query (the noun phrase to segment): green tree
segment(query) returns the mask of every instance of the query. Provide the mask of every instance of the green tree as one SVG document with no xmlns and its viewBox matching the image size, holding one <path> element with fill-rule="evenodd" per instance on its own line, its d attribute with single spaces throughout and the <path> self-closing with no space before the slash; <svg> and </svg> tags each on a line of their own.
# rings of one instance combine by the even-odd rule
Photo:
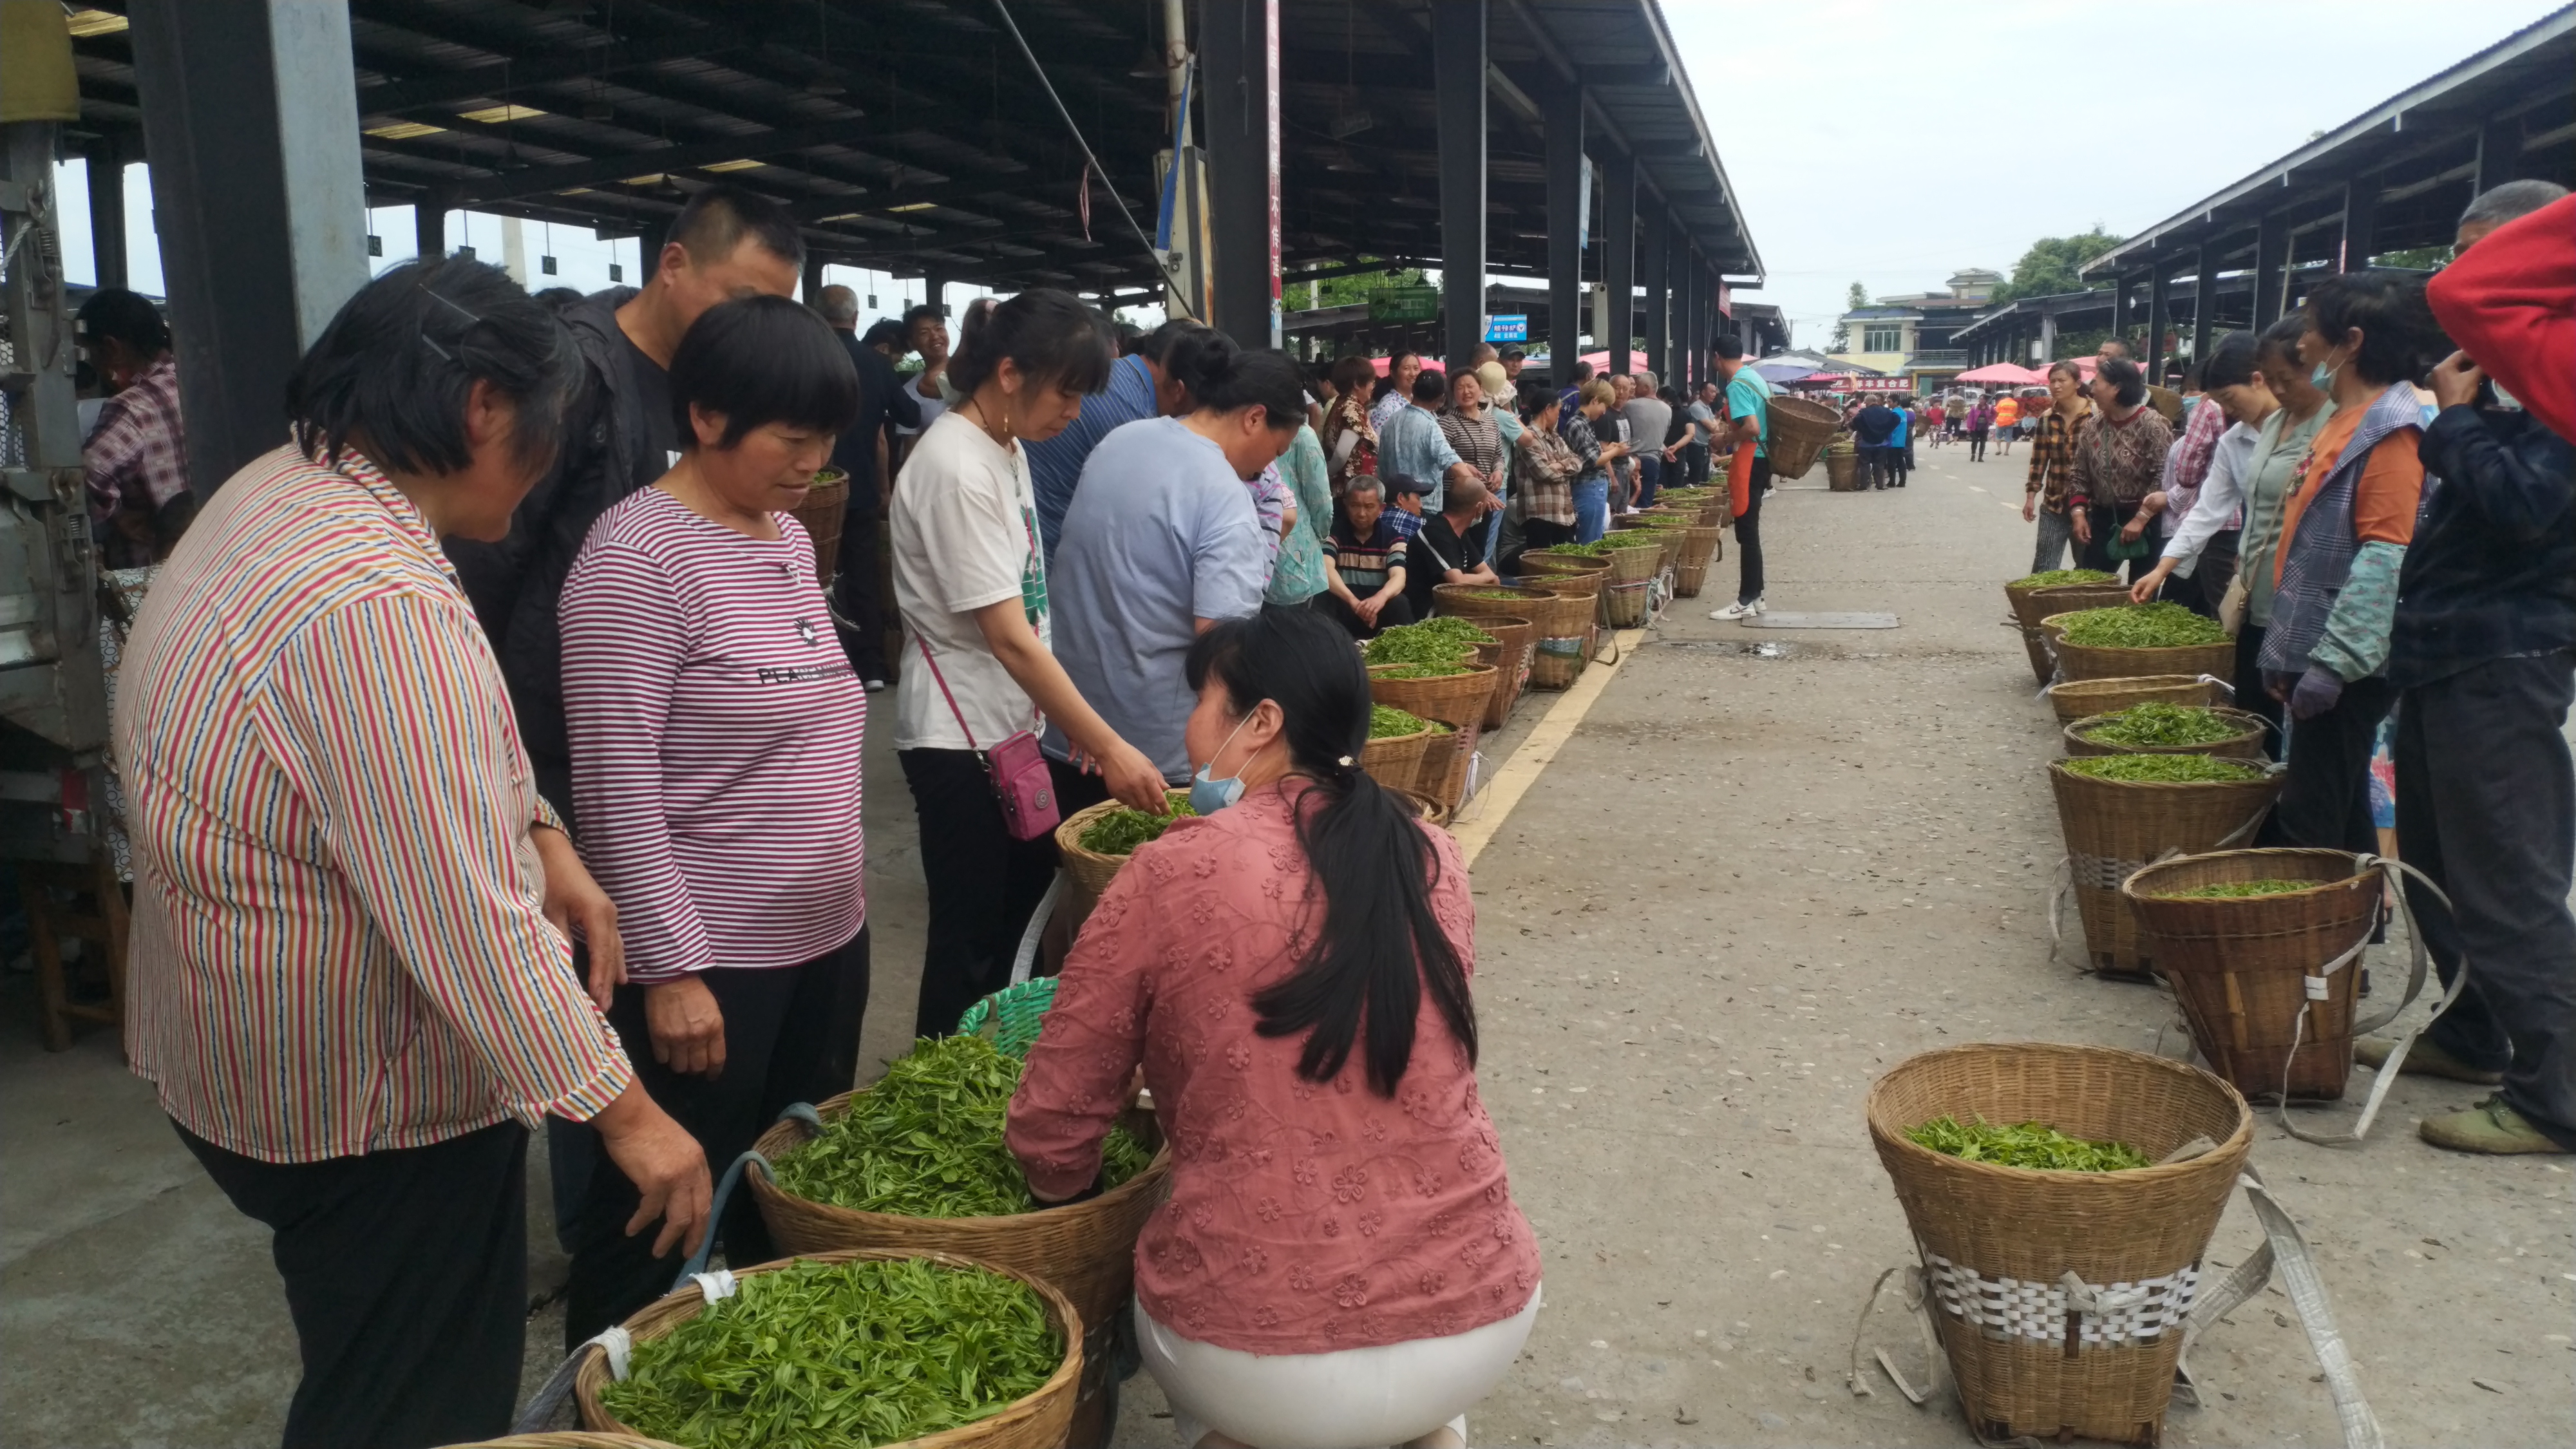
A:
<svg viewBox="0 0 2576 1449">
<path fill-rule="evenodd" d="M 1284 290 L 1283 302 L 1288 311 L 1366 303 L 1369 292 L 1389 288 L 1428 285 L 1423 270 L 1417 267 L 1406 267 L 1391 271 L 1377 270 L 1289 285 Z M 1360 256 L 1357 261 L 1365 265 L 1378 259 Z"/>
<path fill-rule="evenodd" d="M 1993 300 L 1998 304 L 2022 298 L 2085 290 L 2092 285 L 2080 276 L 2080 267 L 2118 246 L 2123 238 L 2105 232 L 2098 222 L 2090 231 L 2066 237 L 2047 237 L 2034 242 L 2014 267 L 2009 280 L 1995 291 Z"/>
<path fill-rule="evenodd" d="M 1847 311 L 1855 311 L 1871 305 L 1869 295 L 1862 282 L 1855 280 L 1848 286 L 1846 299 Z M 1849 328 L 1847 322 L 1837 321 L 1828 345 L 1828 352 L 1842 352 L 1848 350 L 1850 343 Z"/>
<path fill-rule="evenodd" d="M 2450 245 L 2414 248 L 2395 252 L 2378 254 L 2371 258 L 2373 265 L 2420 270 L 2433 270 L 2445 266 L 2454 259 L 2454 250 Z"/>
</svg>

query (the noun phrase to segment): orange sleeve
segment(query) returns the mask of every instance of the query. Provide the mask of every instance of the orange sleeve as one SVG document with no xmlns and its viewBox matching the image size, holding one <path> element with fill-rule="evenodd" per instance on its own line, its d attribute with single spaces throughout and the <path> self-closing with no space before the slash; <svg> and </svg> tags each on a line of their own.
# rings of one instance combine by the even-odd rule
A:
<svg viewBox="0 0 2576 1449">
<path fill-rule="evenodd" d="M 2405 545 L 2410 542 L 2426 472 L 2419 455 L 2420 429 L 2408 426 L 2386 437 L 2375 446 L 2354 489 L 2353 518 L 2356 538 L 2362 542 L 2377 541 Z"/>
</svg>

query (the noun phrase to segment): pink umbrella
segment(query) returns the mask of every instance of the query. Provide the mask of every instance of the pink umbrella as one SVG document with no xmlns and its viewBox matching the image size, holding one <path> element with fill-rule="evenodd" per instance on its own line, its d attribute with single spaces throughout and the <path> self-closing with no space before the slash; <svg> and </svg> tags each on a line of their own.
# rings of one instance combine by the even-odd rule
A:
<svg viewBox="0 0 2576 1449">
<path fill-rule="evenodd" d="M 2044 383 L 2046 374 L 2006 362 L 2001 362 L 1958 374 L 1951 381 L 1971 384 L 2028 385 Z"/>
</svg>

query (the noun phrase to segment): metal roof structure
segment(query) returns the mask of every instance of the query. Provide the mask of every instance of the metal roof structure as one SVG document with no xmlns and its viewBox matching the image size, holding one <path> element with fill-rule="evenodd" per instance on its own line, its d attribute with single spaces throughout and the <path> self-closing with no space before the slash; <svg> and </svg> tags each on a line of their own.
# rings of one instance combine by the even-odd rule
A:
<svg viewBox="0 0 2576 1449">
<path fill-rule="evenodd" d="M 1094 174 L 990 3 L 957 0 L 349 0 L 368 203 L 477 210 L 623 235 L 654 235 L 696 187 L 726 179 L 790 202 L 822 259 L 1003 289 L 1041 283 L 1106 293 L 1152 285 L 1159 274 L 1116 203 L 1151 230 L 1156 212 L 1155 154 L 1171 144 L 1159 7 L 1153 0 L 1006 0 L 1101 171 Z M 1580 83 L 1592 136 L 1638 159 L 1641 199 L 1660 199 L 1719 272 L 1758 279 L 1763 264 L 1654 0 L 1491 0 L 1488 270 L 1545 272 L 1548 230 L 1539 93 Z M 1284 263 L 1291 268 L 1377 257 L 1438 263 L 1440 238 L 1429 0 L 1280 0 Z M 74 21 L 83 115 L 68 137 L 76 149 L 141 160 L 141 112 L 122 0 L 98 0 Z M 1227 104 L 1209 84 L 1197 108 Z"/>
<path fill-rule="evenodd" d="M 2189 258 L 2204 245 L 2231 255 L 2256 249 L 2258 227 L 2282 232 L 2288 265 L 2319 261 L 2343 263 L 2349 233 L 2362 241 L 2357 266 L 2371 254 L 2449 243 L 2459 212 L 2476 191 L 2516 175 L 2576 181 L 2576 5 L 2545 17 L 2126 240 L 2081 269 L 2086 276 L 2115 276 Z M 2282 255 L 2263 259 L 2277 268 Z"/>
</svg>

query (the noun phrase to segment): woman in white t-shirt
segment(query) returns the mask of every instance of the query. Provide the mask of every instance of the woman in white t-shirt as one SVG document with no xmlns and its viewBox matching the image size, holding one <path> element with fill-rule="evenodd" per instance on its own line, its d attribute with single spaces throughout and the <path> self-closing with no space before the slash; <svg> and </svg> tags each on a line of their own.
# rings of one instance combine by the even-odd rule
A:
<svg viewBox="0 0 2576 1449">
<path fill-rule="evenodd" d="M 1106 387 L 1115 356 L 1109 329 L 1096 313 L 1062 290 L 1037 289 L 970 317 L 947 374 L 959 401 L 925 430 L 898 476 L 889 517 L 895 594 L 909 638 L 896 696 L 896 749 L 916 804 L 930 915 L 915 1034 L 949 1034 L 968 1005 L 1006 983 L 1018 942 L 1059 863 L 1051 835 L 1023 842 L 1010 838 L 982 755 L 1012 735 L 1051 721 L 1071 742 L 1077 761 L 1102 773 L 1114 796 L 1139 809 L 1163 809 L 1165 781 L 1153 761 L 1114 732 L 1084 699 L 1051 653 L 1046 578 L 1024 443 L 1052 438 L 1079 416 L 1084 396 Z"/>
</svg>

